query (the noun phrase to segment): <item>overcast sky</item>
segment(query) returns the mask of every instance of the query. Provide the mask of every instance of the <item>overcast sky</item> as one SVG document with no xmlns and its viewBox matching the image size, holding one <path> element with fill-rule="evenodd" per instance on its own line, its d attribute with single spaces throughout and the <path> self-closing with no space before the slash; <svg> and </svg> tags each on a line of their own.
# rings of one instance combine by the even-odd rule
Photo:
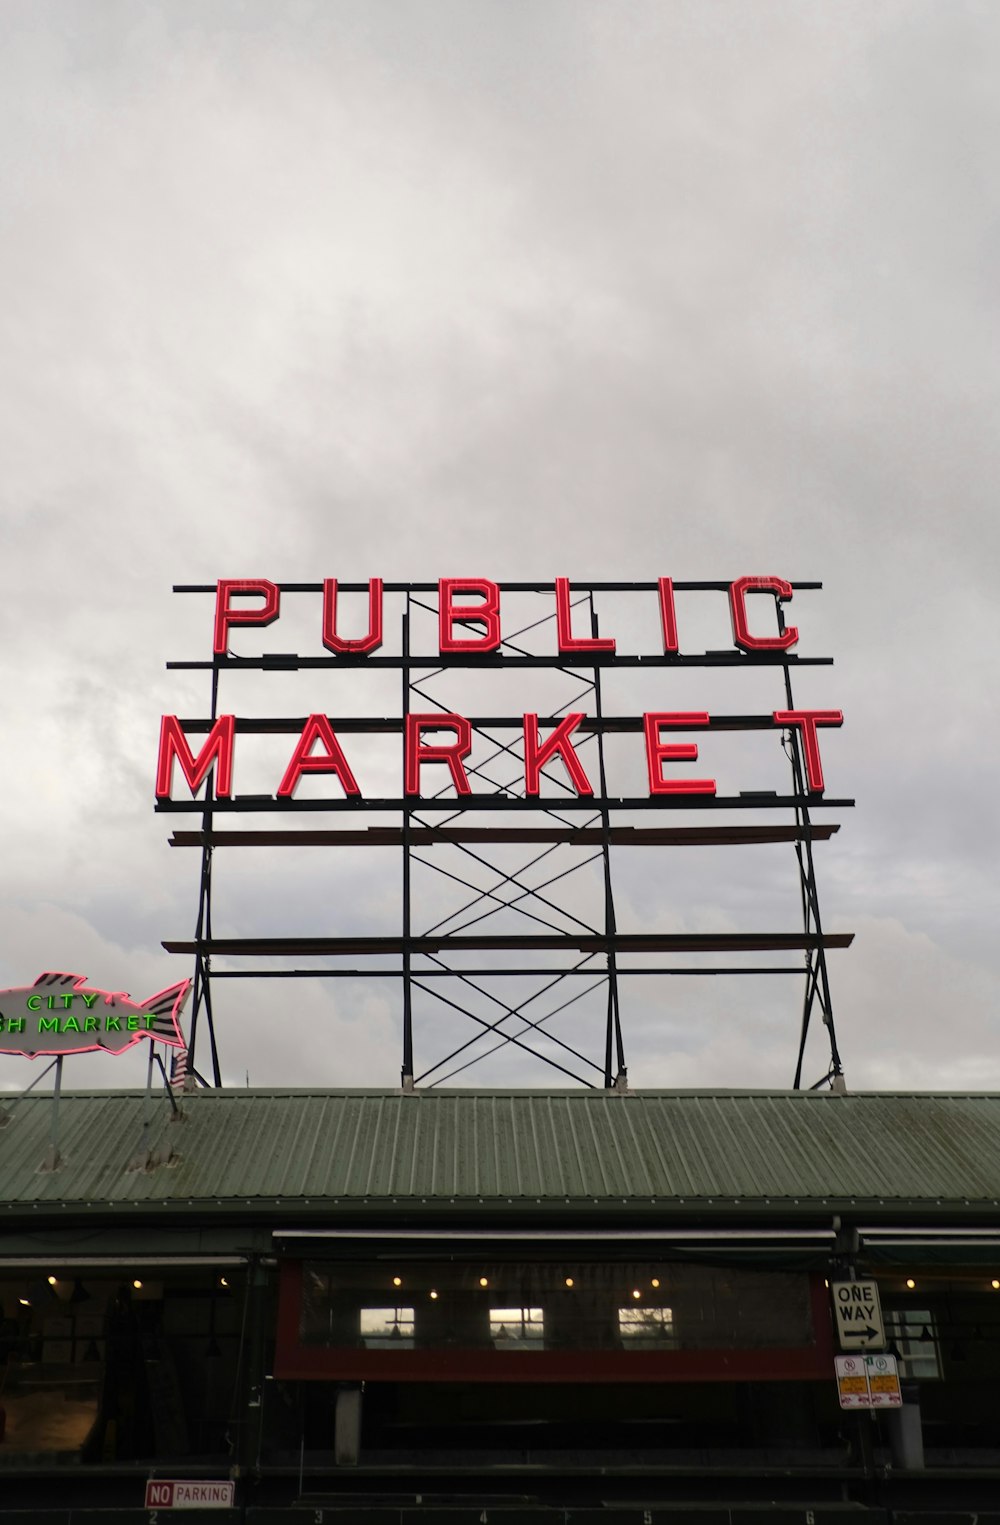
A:
<svg viewBox="0 0 1000 1525">
<path fill-rule="evenodd" d="M 824 582 L 791 606 L 803 655 L 833 655 L 837 665 L 799 676 L 798 702 L 844 709 L 844 730 L 823 735 L 828 793 L 858 799 L 816 858 L 827 927 L 857 935 L 829 960 L 838 1034 L 850 1088 L 1000 1087 L 996 650 L 1000 16 L 994 3 L 740 0 L 395 0 L 169 0 L 5 0 L 0 64 L 0 207 L 4 717 L 0 985 L 29 984 L 42 969 L 66 969 L 141 998 L 191 972 L 159 942 L 194 933 L 197 854 L 167 846 L 169 830 L 198 820 L 152 813 L 158 717 L 207 711 L 207 676 L 165 672 L 165 660 L 209 655 L 212 600 L 172 595 L 171 584 L 232 577 L 430 580 L 443 576 L 724 579 L 750 572 Z M 399 995 L 390 981 L 220 984 L 217 1029 L 228 1082 L 392 1086 L 399 1080 Z M 802 985 L 759 978 L 628 982 L 622 996 L 629 1078 L 637 1086 L 787 1086 L 793 1072 Z M 390 930 L 398 907 L 398 859 L 378 853 L 334 860 L 316 849 L 284 860 L 219 855 L 218 932 Z M 623 923 L 633 930 L 794 930 L 797 900 L 790 848 L 615 860 Z M 382 687 L 332 676 L 268 680 L 274 713 L 384 707 Z M 781 693 L 713 687 L 706 679 L 624 695 L 640 708 L 772 709 Z M 457 1083 L 543 1085 L 560 1079 L 511 1046 Z M 143 1047 L 122 1057 L 81 1057 L 67 1085 L 141 1084 Z M 710 755 L 733 788 L 776 787 L 750 738 Z M 318 644 L 319 603 L 304 601 L 266 635 L 275 650 Z M 273 789 L 283 761 L 251 738 L 237 789 Z M 440 1016 L 418 1029 L 418 1069 L 471 1034 Z M 599 1021 L 552 1019 L 563 1041 L 601 1047 Z M 724 600 L 704 615 L 709 646 L 729 643 Z M 39 1066 L 5 1058 L 0 1086 L 26 1085 Z M 826 1069 L 819 1035 L 806 1079 Z"/>
</svg>

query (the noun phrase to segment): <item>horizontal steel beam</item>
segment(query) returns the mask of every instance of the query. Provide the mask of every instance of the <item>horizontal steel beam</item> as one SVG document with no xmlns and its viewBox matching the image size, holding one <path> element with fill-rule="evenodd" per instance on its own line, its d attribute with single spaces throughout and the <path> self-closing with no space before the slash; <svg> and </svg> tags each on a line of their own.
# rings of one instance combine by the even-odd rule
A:
<svg viewBox="0 0 1000 1525">
<path fill-rule="evenodd" d="M 549 966 L 511 967 L 501 966 L 449 968 L 419 968 L 410 971 L 414 980 L 528 976 L 536 978 L 606 977 L 606 970 L 589 964 L 583 967 L 576 966 L 561 968 Z M 738 975 L 795 976 L 801 978 L 804 972 L 802 965 L 786 966 L 735 966 L 725 967 L 631 966 L 618 964 L 616 977 L 649 976 L 729 976 Z M 212 979 L 352 978 L 358 979 L 403 978 L 403 969 L 314 968 L 285 970 L 212 970 Z"/>
<path fill-rule="evenodd" d="M 293 956 L 299 954 L 449 954 L 471 950 L 514 951 L 560 951 L 572 949 L 585 953 L 699 952 L 817 950 L 849 947 L 854 933 L 826 934 L 821 937 L 804 933 L 780 934 L 617 934 L 613 937 L 574 933 L 524 936 L 479 934 L 451 936 L 297 937 L 206 938 L 182 941 L 164 940 L 162 946 L 170 953 L 263 956 Z"/>
<path fill-rule="evenodd" d="M 572 810 L 603 811 L 770 809 L 813 809 L 821 807 L 852 808 L 855 800 L 842 798 L 829 799 L 818 795 L 780 795 L 775 791 L 747 791 L 735 796 L 715 796 L 690 794 L 623 797 L 577 796 L 514 797 L 502 794 L 477 794 L 443 797 L 410 796 L 391 798 L 336 797 L 312 800 L 291 798 L 279 800 L 273 795 L 238 795 L 230 799 L 157 800 L 154 809 L 161 813 L 226 812 L 275 813 L 304 812 L 337 813 L 389 811 L 411 814 L 415 812 L 502 811 L 550 811 L 559 813 Z"/>
<path fill-rule="evenodd" d="M 331 727 L 341 734 L 402 734 L 404 726 L 403 716 L 375 717 L 326 715 Z M 298 735 L 303 729 L 309 717 L 302 715 L 290 717 L 235 717 L 235 729 L 238 734 L 257 735 L 287 734 Z M 709 715 L 708 725 L 696 728 L 719 731 L 780 730 L 771 713 L 744 715 Z M 588 715 L 578 722 L 577 729 L 582 733 L 641 733 L 645 727 L 643 715 L 598 718 Z M 523 730 L 524 721 L 522 715 L 466 716 L 473 730 Z M 213 721 L 206 717 L 185 717 L 178 721 L 185 733 L 202 734 L 212 729 Z M 566 719 L 565 715 L 538 717 L 538 725 L 543 728 L 555 727 Z"/>
<path fill-rule="evenodd" d="M 451 827 L 436 828 L 411 826 L 407 838 L 412 846 L 506 843 L 552 843 L 587 846 L 605 842 L 614 846 L 755 845 L 804 841 L 807 833 L 801 826 L 785 825 L 781 826 L 670 827 L 652 828 L 630 827 L 603 827 L 473 828 Z M 208 830 L 174 831 L 168 845 L 185 847 L 338 846 L 400 847 L 405 839 L 402 828 L 369 827 L 352 830 Z M 809 834 L 813 840 L 827 840 L 840 829 L 839 824 L 812 825 Z"/>
<path fill-rule="evenodd" d="M 572 579 L 572 592 L 658 592 L 658 581 L 623 582 L 605 581 L 591 582 Z M 496 584 L 502 592 L 522 592 L 554 595 L 554 580 L 521 582 L 501 581 Z M 439 582 L 395 582 L 385 581 L 382 586 L 385 593 L 419 593 L 438 594 Z M 700 591 L 715 591 L 728 592 L 732 581 L 675 581 L 673 585 L 675 592 Z M 286 582 L 277 584 L 283 593 L 323 593 L 323 582 Z M 192 585 L 185 584 L 173 585 L 174 593 L 217 593 L 215 583 Z M 368 582 L 338 582 L 338 592 L 368 593 Z M 818 581 L 792 581 L 791 586 L 797 590 L 821 590 L 824 584 Z"/>
<path fill-rule="evenodd" d="M 514 670 L 537 668 L 590 671 L 597 667 L 605 668 L 728 667 L 791 667 L 833 665 L 833 658 L 797 656 L 786 651 L 742 651 L 735 649 L 693 654 L 658 653 L 644 654 L 589 652 L 584 661 L 580 654 L 508 656 L 498 652 L 477 654 L 473 652 L 404 656 L 343 654 L 324 656 L 306 656 L 295 653 L 275 653 L 249 657 L 225 655 L 203 660 L 172 660 L 165 663 L 167 670 L 254 670 L 277 671 L 344 668 L 428 670 L 451 669 Z"/>
</svg>

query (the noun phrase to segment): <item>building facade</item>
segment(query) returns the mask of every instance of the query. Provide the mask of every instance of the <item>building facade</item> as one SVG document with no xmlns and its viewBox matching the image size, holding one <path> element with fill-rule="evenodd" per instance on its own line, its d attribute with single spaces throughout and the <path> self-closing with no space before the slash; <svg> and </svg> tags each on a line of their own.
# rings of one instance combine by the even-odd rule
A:
<svg viewBox="0 0 1000 1525">
<path fill-rule="evenodd" d="M 739 1092 L 198 1091 L 171 1102 L 137 1093 L 62 1093 L 54 1134 L 52 1098 L 30 1094 L 7 1104 L 0 1135 L 4 1166 L 0 1205 L 0 1520 L 146 1520 L 149 1480 L 233 1485 L 203 1520 L 546 1521 L 654 1523 L 775 1518 L 906 1520 L 1000 1516 L 1000 1096 Z M 884 1411 L 842 1409 L 834 1369 L 840 1344 L 830 1288 L 847 1282 L 876 1283 L 887 1350 L 901 1373 L 903 1406 Z"/>
</svg>

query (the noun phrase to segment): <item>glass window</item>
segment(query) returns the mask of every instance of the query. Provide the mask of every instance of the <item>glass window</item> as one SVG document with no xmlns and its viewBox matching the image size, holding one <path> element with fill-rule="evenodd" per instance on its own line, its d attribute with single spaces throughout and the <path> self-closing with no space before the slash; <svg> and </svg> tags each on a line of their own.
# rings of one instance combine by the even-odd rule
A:
<svg viewBox="0 0 1000 1525">
<path fill-rule="evenodd" d="M 507 1350 L 541 1348 L 544 1343 L 544 1316 L 541 1307 L 490 1308 L 490 1336 L 497 1350 Z"/>
<path fill-rule="evenodd" d="M 410 1307 L 369 1307 L 360 1309 L 360 1336 L 367 1349 L 412 1349 L 414 1344 L 414 1309 Z"/>
<path fill-rule="evenodd" d="M 899 1361 L 899 1373 L 901 1377 L 931 1379 L 941 1376 L 937 1334 L 934 1317 L 930 1309 L 906 1309 L 886 1311 L 886 1333 L 889 1344 L 895 1347 Z"/>
<path fill-rule="evenodd" d="M 618 1313 L 619 1332 L 624 1346 L 629 1349 L 664 1348 L 674 1342 L 673 1312 L 670 1307 L 648 1307 L 642 1308 L 631 1306 L 619 1308 Z"/>
<path fill-rule="evenodd" d="M 306 1262 L 302 1271 L 299 1328 L 302 1344 L 330 1348 L 554 1351 L 776 1349 L 810 1346 L 814 1339 L 808 1274 L 689 1264 L 451 1260 L 386 1261 Z"/>
</svg>

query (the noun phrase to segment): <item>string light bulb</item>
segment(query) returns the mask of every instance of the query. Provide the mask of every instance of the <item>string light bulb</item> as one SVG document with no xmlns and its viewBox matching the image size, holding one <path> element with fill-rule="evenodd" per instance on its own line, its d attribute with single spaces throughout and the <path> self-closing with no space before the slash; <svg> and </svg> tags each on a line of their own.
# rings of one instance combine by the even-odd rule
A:
<svg viewBox="0 0 1000 1525">
<path fill-rule="evenodd" d="M 402 1286 L 402 1278 L 398 1276 L 394 1276 L 392 1279 L 393 1286 L 398 1288 Z"/>
<path fill-rule="evenodd" d="M 634 1289 L 632 1293 L 633 1299 L 638 1300 L 641 1298 L 641 1291 L 638 1289 Z"/>
<path fill-rule="evenodd" d="M 438 1300 L 438 1292 L 432 1289 L 429 1293 L 430 1300 Z"/>
<path fill-rule="evenodd" d="M 137 1290 L 141 1289 L 143 1284 L 140 1279 L 134 1279 L 132 1283 L 133 1288 Z"/>
<path fill-rule="evenodd" d="M 915 1280 L 909 1277 L 906 1281 L 906 1286 L 908 1290 L 914 1290 L 916 1285 Z"/>
<path fill-rule="evenodd" d="M 574 1285 L 574 1278 L 570 1277 L 565 1277 L 565 1286 L 568 1288 L 572 1288 Z"/>
<path fill-rule="evenodd" d="M 479 1285 L 482 1289 L 488 1287 L 488 1278 L 482 1275 L 479 1279 Z"/>
</svg>

